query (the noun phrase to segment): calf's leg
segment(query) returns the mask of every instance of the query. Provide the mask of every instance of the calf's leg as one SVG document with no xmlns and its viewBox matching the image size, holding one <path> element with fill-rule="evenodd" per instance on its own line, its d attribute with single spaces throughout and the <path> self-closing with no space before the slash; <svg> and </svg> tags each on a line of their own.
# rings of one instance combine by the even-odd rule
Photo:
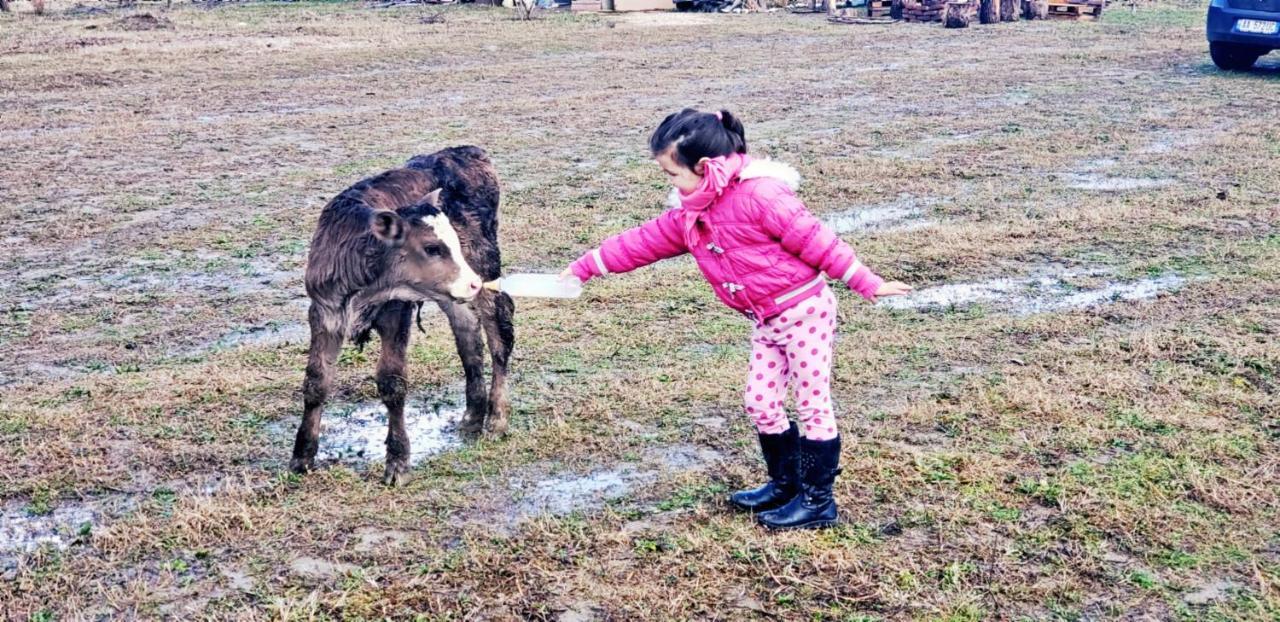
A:
<svg viewBox="0 0 1280 622">
<path fill-rule="evenodd" d="M 489 398 L 489 410 L 485 428 L 491 433 L 501 435 L 507 431 L 509 423 L 510 403 L 507 391 L 507 380 L 510 356 L 514 347 L 514 302 L 508 294 L 485 291 L 477 300 L 476 304 L 487 339 L 492 361 L 492 377 Z"/>
<path fill-rule="evenodd" d="M 376 380 L 380 397 L 388 411 L 388 431 L 386 441 L 387 450 L 383 483 L 389 486 L 395 486 L 401 483 L 410 466 L 410 440 L 405 429 L 404 409 L 407 392 L 406 355 L 412 322 L 413 305 L 406 302 L 396 301 L 385 304 L 373 323 L 381 342 L 381 351 L 377 368 Z"/>
<path fill-rule="evenodd" d="M 314 460 L 317 453 L 322 410 L 329 391 L 334 365 L 342 343 L 341 335 L 328 331 L 317 319 L 318 312 L 313 308 L 311 314 L 311 339 L 308 359 L 302 391 L 304 400 L 304 413 L 296 437 L 290 467 L 294 473 L 304 473 L 314 470 Z"/>
<path fill-rule="evenodd" d="M 482 430 L 487 409 L 487 397 L 484 385 L 484 348 L 479 319 L 475 310 L 470 303 L 441 303 L 440 306 L 448 318 L 455 337 L 457 348 L 464 370 L 466 386 L 466 413 L 460 427 L 464 433 L 473 434 Z"/>
</svg>

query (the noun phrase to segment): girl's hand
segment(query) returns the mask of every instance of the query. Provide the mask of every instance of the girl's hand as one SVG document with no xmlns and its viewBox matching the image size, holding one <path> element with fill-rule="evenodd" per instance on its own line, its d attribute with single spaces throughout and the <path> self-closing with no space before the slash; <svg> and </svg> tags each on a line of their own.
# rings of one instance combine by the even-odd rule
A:
<svg viewBox="0 0 1280 622">
<path fill-rule="evenodd" d="M 575 277 L 575 276 L 571 268 L 566 268 L 559 274 L 558 279 L 563 281 L 571 277 Z"/>
<path fill-rule="evenodd" d="M 881 297 L 901 296 L 909 293 L 914 290 L 911 286 L 899 281 L 888 281 L 881 284 L 874 295 L 873 302 Z"/>
</svg>

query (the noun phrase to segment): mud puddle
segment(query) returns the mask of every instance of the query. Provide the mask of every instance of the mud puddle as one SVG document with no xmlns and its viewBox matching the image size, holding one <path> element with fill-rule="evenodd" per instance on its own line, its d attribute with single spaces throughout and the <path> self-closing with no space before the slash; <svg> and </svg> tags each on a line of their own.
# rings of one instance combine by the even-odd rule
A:
<svg viewBox="0 0 1280 622">
<path fill-rule="evenodd" d="M 385 406 L 378 402 L 339 409 L 329 408 L 322 418 L 320 442 L 317 459 L 322 462 L 334 462 L 351 465 L 363 465 L 385 460 L 386 452 L 387 416 Z M 410 463 L 415 464 L 432 455 L 460 446 L 463 440 L 458 428 L 465 412 L 465 406 L 450 402 L 411 400 L 405 407 L 405 427 L 410 440 Z M 294 430 L 291 426 L 288 431 L 291 436 Z"/>
<path fill-rule="evenodd" d="M 562 516 L 573 513 L 599 510 L 609 503 L 624 500 L 659 480 L 664 473 L 686 473 L 706 470 L 723 458 L 721 452 L 710 448 L 686 444 L 667 446 L 647 450 L 638 462 L 618 464 L 610 468 L 599 469 L 583 473 L 564 473 L 535 476 L 514 477 L 508 482 L 514 501 L 507 517 L 509 526 L 540 515 Z"/>
<path fill-rule="evenodd" d="M 24 504 L 11 504 L 0 510 L 0 569 L 12 568 L 19 557 L 46 548 L 62 551 L 74 544 L 85 540 L 110 517 L 120 515 L 137 506 L 136 498 L 130 495 L 116 495 L 109 497 L 80 501 L 59 501 L 56 506 L 46 510 L 33 508 Z"/>
<path fill-rule="evenodd" d="M 1138 190 L 1162 188 L 1176 183 L 1174 179 L 1165 177 L 1155 178 L 1144 178 L 1109 176 L 1096 173 L 1073 173 L 1066 176 L 1069 188 L 1080 190 L 1119 193 Z"/>
<path fill-rule="evenodd" d="M 844 234 L 871 231 L 906 231 L 924 228 L 937 223 L 924 215 L 925 202 L 908 195 L 900 195 L 898 199 L 890 203 L 863 208 L 856 208 L 825 216 L 824 222 L 837 233 Z"/>
<path fill-rule="evenodd" d="M 948 284 L 920 290 L 906 297 L 885 299 L 878 305 L 893 309 L 936 310 L 967 307 L 983 303 L 998 311 L 1015 315 L 1023 315 L 1095 308 L 1112 303 L 1155 298 L 1163 292 L 1177 290 L 1186 280 L 1176 274 L 1125 282 L 1114 281 L 1098 286 L 1077 284 L 1096 280 L 1100 273 L 1066 271 L 1056 274 L 1016 278 L 999 278 L 974 282 Z"/>
<path fill-rule="evenodd" d="M 305 324 L 297 322 L 271 322 L 266 324 L 230 331 L 202 348 L 198 348 L 198 352 L 218 351 L 244 347 L 270 347 L 295 344 L 305 345 L 309 344 L 310 334 L 309 327 Z"/>
</svg>

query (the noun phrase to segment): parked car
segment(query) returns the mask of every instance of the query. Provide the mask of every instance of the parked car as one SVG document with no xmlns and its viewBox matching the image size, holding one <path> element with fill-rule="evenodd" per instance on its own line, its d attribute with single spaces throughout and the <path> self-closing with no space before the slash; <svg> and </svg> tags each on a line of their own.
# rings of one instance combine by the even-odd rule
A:
<svg viewBox="0 0 1280 622">
<path fill-rule="evenodd" d="M 1280 49 L 1280 0 L 1211 0 L 1208 10 L 1206 32 L 1212 60 L 1220 68 L 1226 70 L 1245 70 L 1251 68 L 1259 57 L 1275 49 Z"/>
</svg>

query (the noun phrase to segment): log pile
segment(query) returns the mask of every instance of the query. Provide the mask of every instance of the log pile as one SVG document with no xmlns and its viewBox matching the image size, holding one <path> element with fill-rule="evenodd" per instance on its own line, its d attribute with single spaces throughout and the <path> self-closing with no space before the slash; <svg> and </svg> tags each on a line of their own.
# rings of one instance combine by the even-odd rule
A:
<svg viewBox="0 0 1280 622">
<path fill-rule="evenodd" d="M 971 22 L 974 14 L 974 8 L 975 0 L 950 0 L 946 6 L 944 21 L 944 27 L 949 28 L 967 28 Z"/>
<path fill-rule="evenodd" d="M 902 19 L 908 22 L 937 22 L 942 20 L 945 9 L 948 0 L 903 0 L 902 7 Z"/>
<path fill-rule="evenodd" d="M 999 23 L 999 15 L 1000 9 L 999 7 L 1001 0 L 980 0 L 978 13 L 979 21 L 983 24 Z"/>
<path fill-rule="evenodd" d="M 1019 0 L 1001 0 L 999 10 L 1000 21 L 1005 22 L 1017 21 L 1020 11 Z"/>
</svg>

